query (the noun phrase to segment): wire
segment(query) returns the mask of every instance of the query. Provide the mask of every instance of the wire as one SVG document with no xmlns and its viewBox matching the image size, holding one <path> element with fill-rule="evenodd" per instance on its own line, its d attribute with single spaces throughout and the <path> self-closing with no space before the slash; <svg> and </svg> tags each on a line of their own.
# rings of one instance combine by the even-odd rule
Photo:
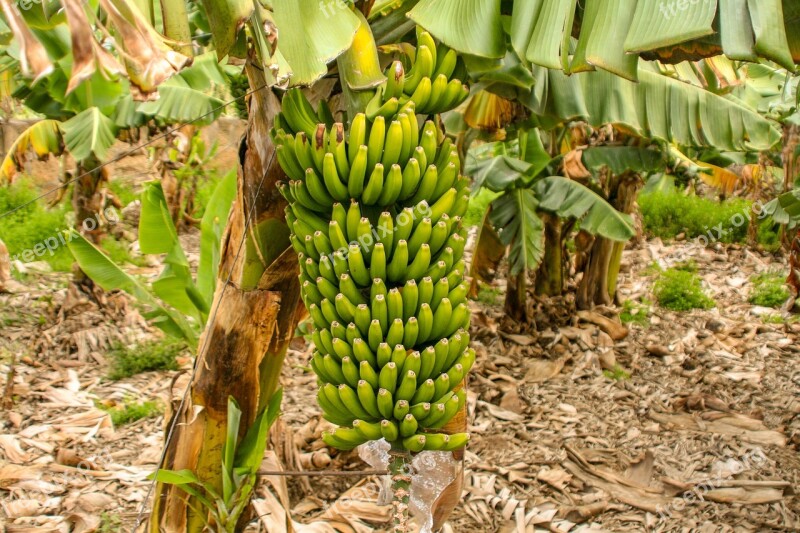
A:
<svg viewBox="0 0 800 533">
<path fill-rule="evenodd" d="M 191 373 L 190 383 L 184 392 L 180 403 L 174 415 L 167 434 L 162 452 L 158 463 L 156 473 L 162 466 L 164 461 L 180 415 L 183 410 L 186 400 L 191 389 L 191 384 L 194 380 L 198 368 L 204 363 L 210 335 L 203 335 L 203 342 Z M 242 251 L 253 215 L 256 204 L 255 200 L 249 209 L 241 239 L 232 264 L 236 264 Z M 139 510 L 132 532 L 136 531 L 141 523 L 143 514 L 156 483 L 156 476 L 154 476 Z M 223 300 L 224 287 L 208 320 L 207 324 L 213 323 Z M 254 198 L 258 198 L 267 175 L 265 172 L 259 183 Z M 224 284 L 225 288 L 230 284 L 233 273 L 232 268 Z M 270 167 L 273 162 L 276 154 L 274 150 L 266 167 Z"/>
<path fill-rule="evenodd" d="M 78 176 L 56 187 L 51 189 L 32 199 L 1 214 L 0 219 L 12 214 L 37 201 L 71 184 L 88 175 L 125 158 L 139 150 L 157 141 L 167 137 L 185 126 L 190 125 L 210 115 L 212 115 L 231 104 L 269 86 L 268 84 L 264 84 L 245 93 L 229 101 L 224 103 L 208 112 L 198 116 L 187 122 L 183 123 L 164 133 L 150 139 L 146 142 L 137 146 L 110 160 L 99 165 L 93 169 Z"/>
</svg>

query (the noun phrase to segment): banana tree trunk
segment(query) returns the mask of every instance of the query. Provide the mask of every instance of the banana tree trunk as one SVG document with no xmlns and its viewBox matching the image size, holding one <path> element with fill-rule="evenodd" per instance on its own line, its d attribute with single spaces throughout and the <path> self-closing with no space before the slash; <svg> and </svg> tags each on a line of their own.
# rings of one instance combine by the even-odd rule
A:
<svg viewBox="0 0 800 533">
<path fill-rule="evenodd" d="M 543 215 L 545 226 L 545 251 L 543 260 L 537 272 L 535 282 L 535 291 L 536 295 L 557 296 L 563 293 L 564 276 L 562 230 L 562 222 L 557 216 Z"/>
<path fill-rule="evenodd" d="M 796 180 L 800 177 L 800 157 L 797 153 L 800 142 L 800 127 L 796 125 L 785 125 L 783 131 L 783 146 L 782 155 L 784 174 L 783 190 L 787 191 L 792 189 Z M 792 242 L 795 237 L 793 231 L 788 231 L 784 225 L 781 232 L 781 238 L 783 249 L 789 253 L 792 249 Z"/>
<path fill-rule="evenodd" d="M 167 428 L 175 427 L 162 468 L 174 470 L 189 469 L 219 490 L 221 486 L 221 454 L 227 426 L 227 398 L 233 395 L 242 410 L 240 437 L 244 435 L 260 410 L 276 390 L 284 357 L 296 327 L 300 300 L 296 257 L 289 244 L 289 232 L 284 220 L 285 202 L 276 189 L 276 183 L 285 177 L 275 157 L 275 148 L 269 136 L 272 120 L 280 108 L 277 98 L 268 88 L 252 93 L 247 131 L 241 147 L 237 197 L 226 228 L 219 273 L 219 284 L 212 309 L 220 307 L 206 326 L 196 364 L 197 368 L 184 406 L 167 417 Z M 151 532 L 200 532 L 206 517 L 200 503 L 173 486 L 158 484 L 149 526 Z M 265 81 L 262 72 L 249 61 L 246 70 L 251 87 L 263 87 Z"/>
<path fill-rule="evenodd" d="M 504 310 L 510 317 L 519 322 L 528 322 L 526 299 L 527 301 L 527 285 L 526 274 L 524 271 L 515 275 L 509 273 L 507 280 L 506 296 L 504 306 Z"/>
<path fill-rule="evenodd" d="M 578 309 L 589 309 L 596 305 L 610 305 L 615 301 L 618 275 L 625 243 L 610 240 L 597 236 L 590 251 L 582 279 L 577 291 L 576 302 Z M 618 211 L 628 214 L 634 213 L 638 193 L 642 185 L 642 179 L 638 174 L 629 171 L 618 176 L 610 176 L 608 185 L 609 201 Z"/>
</svg>

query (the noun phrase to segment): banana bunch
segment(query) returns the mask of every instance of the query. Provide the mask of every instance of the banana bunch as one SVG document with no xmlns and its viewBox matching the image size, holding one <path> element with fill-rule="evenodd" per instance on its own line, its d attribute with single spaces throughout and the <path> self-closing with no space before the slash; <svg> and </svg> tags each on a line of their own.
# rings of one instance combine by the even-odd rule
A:
<svg viewBox="0 0 800 533">
<path fill-rule="evenodd" d="M 428 32 L 418 29 L 417 34 L 417 48 L 407 57 L 411 65 L 407 73 L 403 61 L 397 60 L 390 65 L 385 73 L 387 80 L 378 90 L 365 111 L 370 119 L 380 116 L 387 118 L 396 114 L 409 102 L 413 102 L 418 113 L 434 115 L 449 111 L 459 106 L 469 95 L 469 89 L 464 83 L 466 72 L 463 63 L 456 52 L 443 44 L 437 44 Z"/>
<path fill-rule="evenodd" d="M 339 427 L 323 436 L 326 443 L 340 449 L 351 449 L 370 440 L 385 439 L 395 448 L 413 451 L 459 449 L 470 439 L 467 433 L 448 435 L 440 431 L 464 406 L 466 398 L 462 383 L 475 362 L 475 352 L 469 346 L 468 283 L 464 281 L 466 233 L 460 222 L 468 207 L 468 182 L 462 175 L 457 149 L 428 115 L 446 107 L 424 102 L 421 112 L 416 89 L 399 99 L 393 112 L 354 115 L 347 130 L 324 107 L 315 111 L 299 90 L 287 90 L 272 133 L 278 161 L 288 178 L 279 188 L 289 204 L 285 216 L 291 230 L 291 241 L 300 261 L 301 295 L 314 324 L 313 337 L 315 348 L 310 364 L 318 379 L 317 399 L 325 418 Z M 421 39 L 411 77 L 430 78 L 413 73 L 415 68 L 436 46 Z M 382 97 L 387 87 L 379 87 L 375 97 Z M 423 61 L 437 66 L 436 55 Z M 448 51 L 450 64 L 459 59 Z M 443 68 L 450 75 L 455 67 Z"/>
</svg>

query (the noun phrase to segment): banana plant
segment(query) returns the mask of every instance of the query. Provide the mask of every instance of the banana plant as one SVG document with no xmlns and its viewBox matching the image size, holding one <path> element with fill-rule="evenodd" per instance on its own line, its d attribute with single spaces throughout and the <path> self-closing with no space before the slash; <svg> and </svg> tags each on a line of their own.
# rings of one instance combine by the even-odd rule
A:
<svg viewBox="0 0 800 533">
<path fill-rule="evenodd" d="M 257 481 L 257 473 L 262 461 L 267 444 L 269 430 L 279 415 L 283 391 L 279 389 L 249 427 L 243 438 L 239 437 L 242 418 L 242 411 L 233 396 L 228 398 L 227 409 L 227 434 L 222 449 L 220 491 L 212 484 L 202 481 L 192 470 L 186 469 L 179 471 L 160 469 L 149 478 L 167 484 L 172 485 L 194 498 L 202 508 L 196 510 L 203 519 L 205 528 L 212 531 L 234 532 L 241 517 L 249 504 L 249 499 Z"/>
<path fill-rule="evenodd" d="M 181 245 L 160 183 L 148 183 L 142 194 L 139 228 L 139 245 L 143 254 L 163 255 L 165 266 L 158 278 L 149 285 L 126 272 L 85 237 L 75 232 L 70 237 L 69 248 L 83 272 L 105 290 L 121 290 L 131 295 L 146 308 L 145 317 L 167 334 L 185 340 L 191 347 L 196 347 L 199 332 L 206 322 L 215 290 L 222 234 L 236 191 L 236 178 L 234 173 L 229 173 L 217 185 L 201 222 L 201 244 L 199 264 L 196 281 L 192 276 L 186 255 Z"/>
<path fill-rule="evenodd" d="M 628 146 L 604 146 L 587 148 L 579 156 L 582 164 L 593 172 L 582 176 L 584 183 L 560 174 L 566 163 L 563 154 L 552 157 L 545 147 L 539 129 L 519 130 L 517 138 L 509 141 L 481 145 L 470 152 L 471 164 L 467 170 L 473 177 L 475 190 L 487 189 L 498 195 L 491 203 L 481 227 L 475 253 L 476 258 L 494 257 L 495 264 L 501 257 L 492 251 L 498 241 L 508 248 L 509 276 L 506 309 L 513 317 L 524 319 L 527 273 L 536 272 L 536 290 L 538 294 L 557 295 L 562 293 L 565 277 L 564 244 L 577 224 L 583 233 L 614 242 L 624 243 L 635 234 L 631 214 L 618 211 L 604 194 L 598 180 L 585 181 L 607 167 L 612 174 L 621 174 L 630 169 L 650 171 L 663 166 L 663 154 L 657 149 Z M 497 264 L 489 265 L 479 263 L 472 268 L 475 279 L 480 279 L 481 272 L 497 270 Z"/>
</svg>

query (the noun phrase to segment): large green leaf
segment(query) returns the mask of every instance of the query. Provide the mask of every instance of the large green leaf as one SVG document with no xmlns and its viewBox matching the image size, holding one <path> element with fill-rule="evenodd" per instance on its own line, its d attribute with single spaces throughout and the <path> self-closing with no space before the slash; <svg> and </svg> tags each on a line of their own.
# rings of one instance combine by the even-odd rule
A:
<svg viewBox="0 0 800 533">
<path fill-rule="evenodd" d="M 506 52 L 505 37 L 500 18 L 500 0 L 421 0 L 409 13 L 409 17 L 447 45 L 467 54 L 491 58 L 502 58 Z"/>
<path fill-rule="evenodd" d="M 501 240 L 505 245 L 510 247 L 509 254 L 509 267 L 512 275 L 536 269 L 544 256 L 545 239 L 543 222 L 537 213 L 538 200 L 533 190 L 528 188 L 517 188 L 507 191 L 492 202 L 490 217 L 492 224 L 497 228 Z"/>
<path fill-rule="evenodd" d="M 636 80 L 638 59 L 636 55 L 626 53 L 623 47 L 626 32 L 631 26 L 637 0 L 587 0 L 577 48 L 569 70 L 573 72 L 588 70 L 595 66 L 632 80 Z"/>
<path fill-rule="evenodd" d="M 191 122 L 197 124 L 209 124 L 218 118 L 222 112 L 224 102 L 200 89 L 194 88 L 183 78 L 179 76 L 174 76 L 159 86 L 157 100 L 145 103 L 139 106 L 139 112 L 159 119 L 169 123 Z"/>
<path fill-rule="evenodd" d="M 800 225 L 800 189 L 795 189 L 782 194 L 768 203 L 763 207 L 763 211 L 767 214 L 771 216 L 776 223 L 785 224 L 788 228 L 792 229 Z"/>
<path fill-rule="evenodd" d="M 112 120 L 101 113 L 97 107 L 92 107 L 80 113 L 62 124 L 61 128 L 64 134 L 64 141 L 68 150 L 76 160 L 81 161 L 93 156 L 101 161 L 105 160 L 107 151 L 115 141 L 115 126 Z"/>
<path fill-rule="evenodd" d="M 475 188 L 484 187 L 495 192 L 502 192 L 514 186 L 526 178 L 532 166 L 531 164 L 514 157 L 506 155 L 499 155 L 489 159 L 481 160 L 467 169 L 467 173 L 473 177 Z"/>
<path fill-rule="evenodd" d="M 577 182 L 561 176 L 553 176 L 536 181 L 534 189 L 539 201 L 539 209 L 551 212 L 562 218 L 575 218 L 581 220 L 581 229 L 612 240 L 626 241 L 635 235 L 635 231 L 632 218 L 628 215 L 620 212 L 615 209 L 603 198 L 585 186 Z"/>
<path fill-rule="evenodd" d="M 310 85 L 327 73 L 327 64 L 335 59 L 350 46 L 359 24 L 358 17 L 342 2 L 321 2 L 317 0 L 273 0 L 274 19 L 278 29 L 278 50 L 284 56 L 292 71 L 291 79 L 292 85 Z"/>
<path fill-rule="evenodd" d="M 269 401 L 269 402 L 256 417 L 256 421 L 251 425 L 237 450 L 234 464 L 238 467 L 244 467 L 251 473 L 255 473 L 260 466 L 267 443 L 269 429 L 277 418 L 279 413 L 283 395 L 283 390 L 279 388 Z"/>
<path fill-rule="evenodd" d="M 140 281 L 125 272 L 100 250 L 78 233 L 73 231 L 69 237 L 68 247 L 75 258 L 82 271 L 102 288 L 107 291 L 120 290 L 129 294 L 142 304 L 152 309 L 146 315 L 158 327 L 170 335 L 185 339 L 191 346 L 195 346 L 197 342 L 197 335 L 182 315 L 163 306 L 148 290 Z"/>
<path fill-rule="evenodd" d="M 141 197 L 141 212 L 139 226 L 139 242 L 141 251 L 146 254 L 166 254 L 164 260 L 165 267 L 159 277 L 152 284 L 153 290 L 160 299 L 181 312 L 192 317 L 200 323 L 204 323 L 210 304 L 200 294 L 192 278 L 189 264 L 181 245 L 160 183 L 154 182 L 146 185 Z"/>
<path fill-rule="evenodd" d="M 200 225 L 201 230 L 200 245 L 200 257 L 197 275 L 197 289 L 210 306 L 214 294 L 219 263 L 221 255 L 221 239 L 237 190 L 236 171 L 231 171 L 217 185 L 208 203 Z"/>
<path fill-rule="evenodd" d="M 639 68 L 639 82 L 635 83 L 601 70 L 575 74 L 568 77 L 562 71 L 537 69 L 537 81 L 548 86 L 546 91 L 530 93 L 532 97 L 522 102 L 538 114 L 548 115 L 564 122 L 577 119 L 587 120 L 593 126 L 613 124 L 633 135 L 650 139 L 656 139 L 684 146 L 703 147 L 715 147 L 721 151 L 768 150 L 780 140 L 780 133 L 771 122 L 739 103 L 669 77 Z"/>
<path fill-rule="evenodd" d="M 637 0 L 634 17 L 625 42 L 625 51 L 640 52 L 674 45 L 713 33 L 712 23 L 716 14 L 717 0 L 711 0 L 666 2 L 662 0 Z"/>
<path fill-rule="evenodd" d="M 582 155 L 582 162 L 587 169 L 596 170 L 606 167 L 614 174 L 618 175 L 630 170 L 639 173 L 647 173 L 663 169 L 666 164 L 666 159 L 663 152 L 649 148 L 625 146 L 598 146 L 587 148 Z"/>
</svg>

